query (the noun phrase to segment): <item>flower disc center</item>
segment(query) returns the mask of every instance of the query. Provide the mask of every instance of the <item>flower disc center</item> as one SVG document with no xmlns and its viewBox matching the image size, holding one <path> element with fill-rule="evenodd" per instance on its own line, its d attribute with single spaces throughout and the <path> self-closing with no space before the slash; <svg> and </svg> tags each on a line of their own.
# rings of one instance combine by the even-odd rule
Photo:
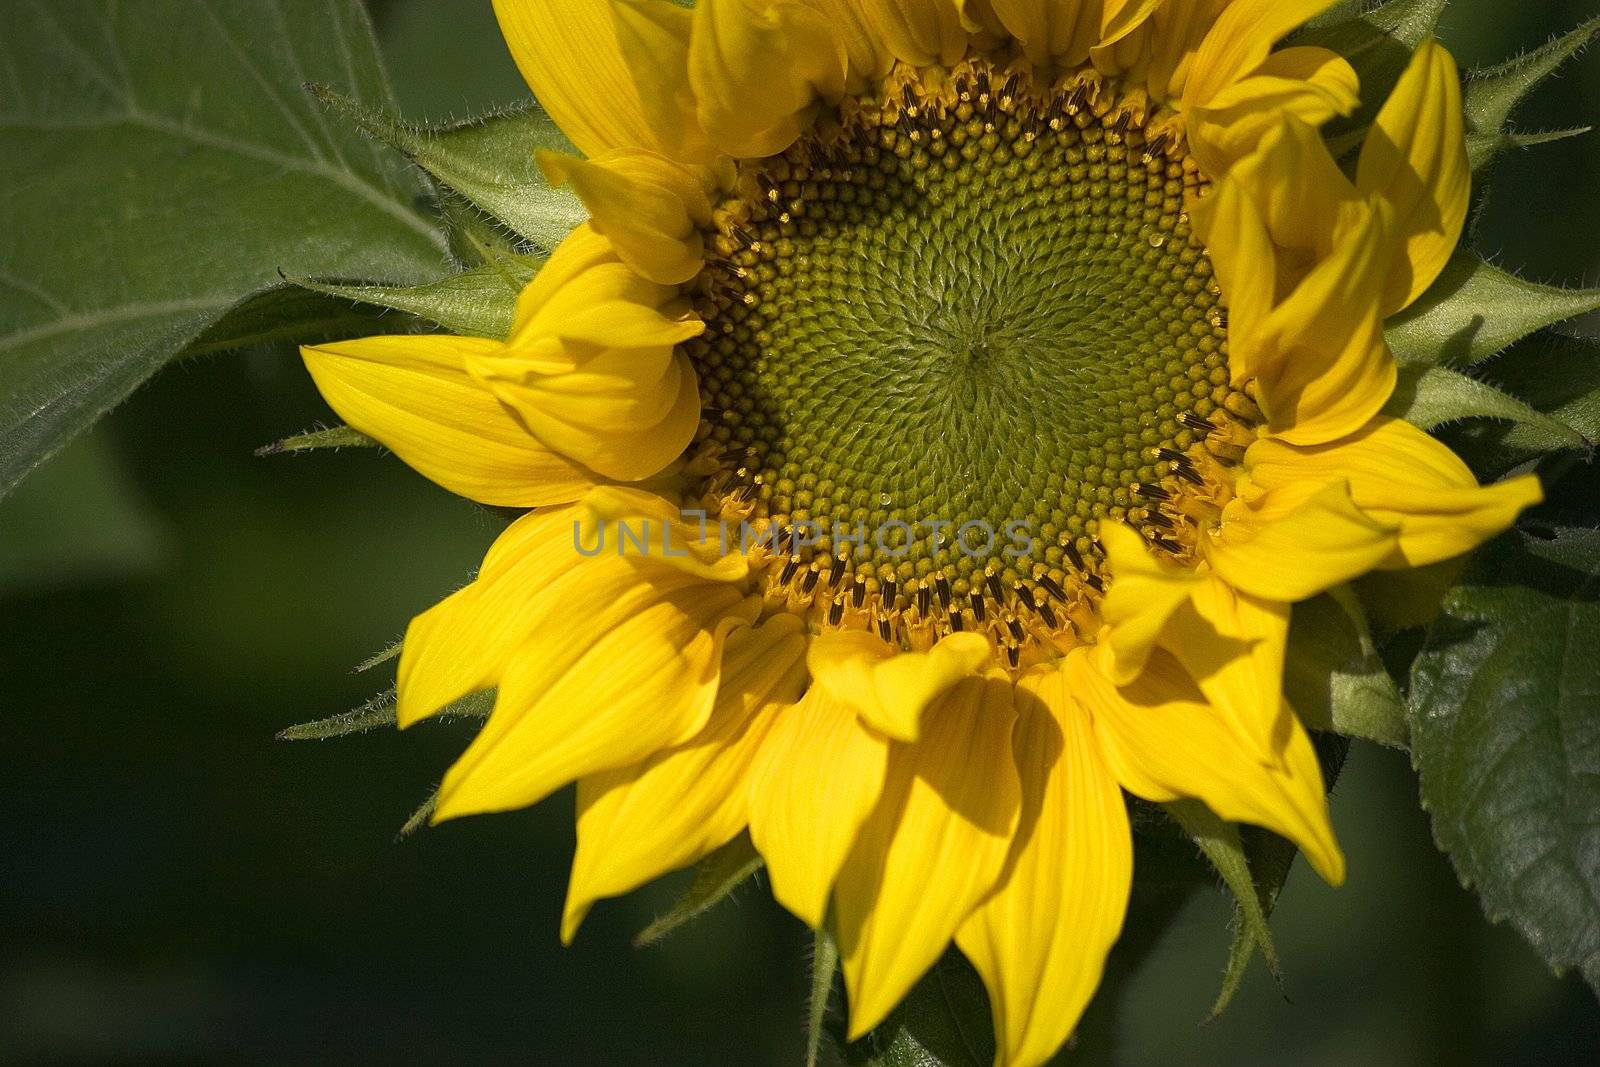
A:
<svg viewBox="0 0 1600 1067">
<path fill-rule="evenodd" d="M 741 164 L 740 193 L 720 206 L 711 260 L 696 294 L 708 332 L 690 346 L 707 411 L 705 435 L 722 462 L 707 491 L 785 529 L 811 523 L 819 543 L 780 551 L 803 596 L 835 597 L 838 617 L 871 592 L 885 614 L 932 617 L 958 630 L 1043 603 L 1049 630 L 1067 627 L 1076 593 L 1096 593 L 1094 522 L 1109 515 L 1143 529 L 1154 542 L 1183 550 L 1181 526 L 1162 512 L 1164 479 L 1173 478 L 1229 400 L 1225 322 L 1207 255 L 1191 233 L 1183 202 L 1203 184 L 1192 162 L 1089 78 L 1033 92 L 981 65 L 957 70 L 937 92 L 910 86 L 851 103 L 780 157 Z"/>
</svg>

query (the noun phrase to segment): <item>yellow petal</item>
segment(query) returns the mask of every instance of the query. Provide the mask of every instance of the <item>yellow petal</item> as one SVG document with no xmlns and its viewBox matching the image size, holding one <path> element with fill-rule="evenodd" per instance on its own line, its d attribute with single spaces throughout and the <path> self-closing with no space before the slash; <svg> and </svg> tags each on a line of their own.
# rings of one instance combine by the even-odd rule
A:
<svg viewBox="0 0 1600 1067">
<path fill-rule="evenodd" d="M 856 708 L 870 726 L 896 740 L 916 741 L 925 709 L 959 681 L 978 673 L 995 658 L 989 640 L 977 633 L 958 633 L 947 636 L 926 652 L 903 652 L 865 631 L 831 631 L 814 638 L 808 658 L 810 669 L 817 682 L 837 700 Z"/>
<path fill-rule="evenodd" d="M 660 148 L 662 143 L 644 108 L 634 70 L 656 61 L 654 55 L 625 52 L 617 32 L 613 0 L 494 0 L 494 8 L 511 54 L 538 101 L 582 152 L 593 156 L 620 147 Z M 651 0 L 666 8 L 666 0 Z"/>
<path fill-rule="evenodd" d="M 1161 5 L 1162 0 L 1104 0 L 1099 44 L 1112 45 L 1134 31 Z"/>
<path fill-rule="evenodd" d="M 1111 652 L 1114 680 L 1125 685 L 1138 675 L 1171 619 L 1193 596 L 1207 579 L 1193 571 L 1170 566 L 1158 560 L 1138 534 L 1122 523 L 1102 521 L 1098 531 L 1106 550 L 1113 577 L 1101 611 L 1109 630 L 1104 639 Z"/>
<path fill-rule="evenodd" d="M 1315 752 L 1298 720 L 1289 719 L 1277 765 L 1260 763 L 1217 712 L 1208 706 L 1176 661 L 1161 653 L 1153 657 L 1145 673 L 1131 686 L 1117 688 L 1095 662 L 1104 654 L 1081 650 L 1069 656 L 1064 665 L 1074 696 L 1089 709 L 1105 760 L 1125 790 L 1160 804 L 1184 797 L 1198 798 L 1225 820 L 1258 824 L 1289 838 L 1305 852 L 1314 869 L 1330 884 L 1339 884 L 1344 878 L 1344 860 L 1329 822 L 1323 779 Z"/>
<path fill-rule="evenodd" d="M 658 573 L 645 577 L 622 561 L 609 561 L 566 595 L 540 597 L 541 619 L 528 643 L 516 652 L 502 675 L 494 711 L 477 738 L 447 774 L 442 785 L 435 820 L 528 807 L 574 779 L 639 761 L 660 749 L 683 743 L 704 728 L 716 694 L 724 641 L 731 629 L 751 623 L 760 609 L 757 598 L 746 599 L 735 586 L 718 586 L 686 575 Z"/>
<path fill-rule="evenodd" d="M 989 991 L 1000 1062 L 1009 1067 L 1033 1067 L 1047 1063 L 1070 1035 L 1100 981 L 1107 953 L 1121 932 L 1132 878 L 1132 841 L 1123 796 L 1101 756 L 1087 714 L 1073 700 L 1062 673 L 1049 668 L 1029 676 L 1018 685 L 1015 756 L 1021 779 L 1022 813 L 1007 870 L 999 889 L 959 928 L 956 942 L 979 972 Z"/>
<path fill-rule="evenodd" d="M 1307 480 L 1348 479 L 1354 505 L 1379 522 L 1398 526 L 1399 557 L 1386 560 L 1384 566 L 1421 566 L 1463 554 L 1511 526 L 1522 510 L 1539 503 L 1544 496 L 1537 476 L 1526 476 L 1481 489 L 1468 467 L 1444 445 L 1405 421 L 1382 417 L 1351 437 L 1325 445 L 1300 449 L 1268 438 L 1254 444 L 1247 455 L 1246 465 L 1253 483 L 1269 490 Z"/>
<path fill-rule="evenodd" d="M 912 66 L 923 67 L 936 65 L 951 66 L 962 58 L 967 46 L 967 37 L 956 0 L 858 0 L 868 27 L 894 57 Z"/>
<path fill-rule="evenodd" d="M 1192 64 L 1183 92 L 1183 104 L 1186 109 L 1205 106 L 1231 85 L 1260 67 L 1267 58 L 1273 45 L 1295 29 L 1333 5 L 1336 0 L 1234 0 L 1223 12 L 1207 34 Z"/>
<path fill-rule="evenodd" d="M 719 149 L 739 158 L 760 158 L 781 153 L 810 125 L 818 98 L 837 101 L 844 91 L 848 50 L 822 11 L 799 3 L 770 0 L 704 0 L 696 6 L 688 75 L 697 100 L 700 124 Z"/>
<path fill-rule="evenodd" d="M 1189 114 L 1190 144 L 1206 174 L 1223 175 L 1239 160 L 1254 151 L 1287 115 L 1316 130 L 1335 116 L 1352 114 L 1359 103 L 1359 79 L 1350 64 L 1335 52 L 1315 47 L 1294 47 L 1275 52 L 1250 76 L 1220 91 L 1205 108 L 1197 108 Z"/>
<path fill-rule="evenodd" d="M 755 755 L 779 715 L 798 699 L 804 687 L 805 640 L 798 617 L 780 614 L 757 628 L 731 633 L 725 649 L 716 703 L 706 729 L 682 746 L 665 750 L 635 765 L 586 777 L 578 783 L 577 845 L 563 919 L 563 941 L 570 943 L 591 905 L 599 899 L 624 894 L 668 872 L 692 864 L 740 834 L 748 822 L 748 774 Z"/>
<path fill-rule="evenodd" d="M 1102 43 L 1103 4 L 1098 0 L 990 0 L 993 12 L 1007 31 L 1021 43 L 1029 60 L 1041 66 L 1054 62 L 1067 66 L 1081 65 L 1088 57 L 1090 49 Z"/>
<path fill-rule="evenodd" d="M 1283 671 L 1290 617 L 1290 604 L 1253 596 L 1229 585 L 1212 574 L 1199 584 L 1191 601 L 1173 619 L 1162 644 L 1173 653 L 1212 706 L 1235 731 L 1239 741 L 1260 758 L 1274 761 L 1282 750 L 1292 714 L 1283 703 Z"/>
<path fill-rule="evenodd" d="M 1289 620 L 1289 605 L 1243 594 L 1212 574 L 1163 565 L 1132 530 L 1120 524 L 1102 522 L 1100 531 L 1114 575 L 1101 612 L 1108 626 L 1101 640 L 1108 650 L 1104 666 L 1116 685 L 1129 685 L 1142 671 L 1158 644 L 1175 654 L 1208 699 L 1239 732 L 1240 739 L 1265 757 L 1275 750 L 1276 733 L 1282 729 L 1282 667 Z"/>
<path fill-rule="evenodd" d="M 1002 676 L 965 679 L 930 709 L 921 741 L 893 746 L 882 797 L 839 876 L 835 894 L 835 919 L 850 1007 L 849 1035 L 853 1039 L 879 1024 L 945 950 L 957 930 L 998 881 L 1020 816 L 1020 784 L 1012 750 L 1013 714 L 1012 684 Z"/>
<path fill-rule="evenodd" d="M 502 350 L 500 342 L 442 335 L 378 337 L 302 348 L 305 364 L 327 402 L 349 425 L 384 444 L 411 467 L 450 491 L 485 504 L 515 507 L 535 507 L 574 500 L 597 482 L 597 474 L 535 439 L 509 409 L 467 372 L 466 360 Z"/>
<path fill-rule="evenodd" d="M 1239 181 L 1224 180 L 1192 209 L 1195 224 L 1203 234 L 1229 311 L 1230 367 L 1235 386 L 1255 377 L 1263 363 L 1263 325 L 1274 306 L 1278 287 L 1276 250 L 1263 218 Z"/>
<path fill-rule="evenodd" d="M 1270 601 L 1292 602 L 1308 598 L 1358 576 L 1383 563 L 1395 549 L 1397 525 L 1376 520 L 1355 507 L 1348 484 L 1342 481 L 1327 483 L 1303 481 L 1262 494 L 1255 500 L 1235 499 L 1225 510 L 1220 528 L 1204 540 L 1206 558 L 1218 576 L 1238 589 Z"/>
<path fill-rule="evenodd" d="M 1341 172 L 1317 129 L 1291 114 L 1279 114 L 1273 128 L 1264 135 L 1255 151 L 1237 164 L 1223 184 L 1237 181 L 1256 208 L 1274 244 L 1282 250 L 1279 290 L 1287 293 L 1300 283 L 1313 267 L 1332 253 L 1341 235 L 1365 222 L 1369 212 L 1349 179 Z"/>
<path fill-rule="evenodd" d="M 689 82 L 689 58 L 692 36 L 692 12 L 668 0 L 617 0 L 613 8 L 616 34 L 624 56 L 629 58 L 629 64 L 642 110 L 655 140 L 640 146 L 615 146 L 651 148 L 670 158 L 686 163 L 711 163 L 718 154 L 700 126 L 694 94 Z"/>
<path fill-rule="evenodd" d="M 1403 247 L 1395 254 L 1384 300 L 1385 316 L 1409 305 L 1434 282 L 1456 247 L 1465 222 L 1471 191 L 1471 172 L 1465 146 L 1459 70 L 1447 49 L 1431 39 L 1421 45 L 1378 116 L 1366 139 L 1357 168 L 1357 185 L 1365 195 L 1381 197 L 1391 205 Z"/>
<path fill-rule="evenodd" d="M 529 513 L 508 527 L 490 548 L 474 582 L 413 620 L 406 634 L 397 677 L 398 721 L 405 728 L 463 697 L 493 687 L 515 651 L 528 642 L 539 617 L 527 609 L 532 600 L 573 573 L 572 528 L 584 509 L 568 507 Z"/>
<path fill-rule="evenodd" d="M 1342 437 L 1364 426 L 1388 402 L 1397 381 L 1398 367 L 1383 335 L 1379 296 L 1386 271 L 1390 220 L 1386 206 L 1379 203 L 1337 243 L 1335 248 L 1268 317 L 1251 349 L 1258 352 L 1258 398 L 1272 434 L 1296 444 L 1313 444 Z"/>
<path fill-rule="evenodd" d="M 702 230 L 710 221 L 711 207 L 702 178 L 657 153 L 634 149 L 620 149 L 585 160 L 546 151 L 538 152 L 539 163 L 554 186 L 569 183 L 591 213 L 591 228 L 608 239 L 623 262 L 643 277 L 662 285 L 680 285 L 693 279 L 704 266 Z"/>
<path fill-rule="evenodd" d="M 700 404 L 692 366 L 684 353 L 666 350 L 666 369 L 658 373 L 648 355 L 632 349 L 602 350 L 568 373 L 546 374 L 530 361 L 512 358 L 479 359 L 472 364 L 472 372 L 512 408 L 537 438 L 565 455 L 582 458 L 588 466 L 609 477 L 627 481 L 640 481 L 661 471 L 684 453 L 698 425 Z"/>
<path fill-rule="evenodd" d="M 844 47 L 847 58 L 845 92 L 860 95 L 886 75 L 893 65 L 894 57 L 882 40 L 868 28 L 859 0 L 803 0 L 823 15 Z"/>
<path fill-rule="evenodd" d="M 693 368 L 678 345 L 704 331 L 703 323 L 687 314 L 674 289 L 642 278 L 619 259 L 606 240 L 585 225 L 565 240 L 521 298 L 509 344 L 484 350 L 467 360 L 467 370 L 512 413 L 539 443 L 610 478 L 634 482 L 654 475 L 680 457 L 699 423 L 699 394 Z"/>
<path fill-rule="evenodd" d="M 775 899 L 808 925 L 820 928 L 825 918 L 830 891 L 862 827 L 883 791 L 889 741 L 863 724 L 853 708 L 833 699 L 821 687 L 813 686 L 799 704 L 782 714 L 759 751 L 750 773 L 750 833 L 755 846 L 765 859 Z"/>
</svg>

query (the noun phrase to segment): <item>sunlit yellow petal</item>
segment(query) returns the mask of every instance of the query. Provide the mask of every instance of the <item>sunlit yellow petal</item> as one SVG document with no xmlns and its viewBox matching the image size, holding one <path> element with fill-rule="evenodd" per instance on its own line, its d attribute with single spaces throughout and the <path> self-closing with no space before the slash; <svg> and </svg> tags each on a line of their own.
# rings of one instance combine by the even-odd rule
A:
<svg viewBox="0 0 1600 1067">
<path fill-rule="evenodd" d="M 609 478 L 633 482 L 656 474 L 680 457 L 698 427 L 700 403 L 696 377 L 680 343 L 703 332 L 703 324 L 688 313 L 675 289 L 641 278 L 587 225 L 565 240 L 519 301 L 516 322 L 508 344 L 480 351 L 466 361 L 466 369 L 540 444 Z"/>
<path fill-rule="evenodd" d="M 870 29 L 897 59 L 912 66 L 951 65 L 961 58 L 967 47 L 967 38 L 956 0 L 858 0 Z"/>
<path fill-rule="evenodd" d="M 1349 62 L 1334 52 L 1317 47 L 1293 47 L 1271 54 L 1254 74 L 1222 90 L 1204 107 L 1190 112 L 1189 132 L 1192 149 L 1206 173 L 1222 175 L 1238 160 L 1252 152 L 1288 115 L 1314 130 L 1336 116 L 1352 114 L 1359 102 L 1359 80 Z M 1311 177 L 1296 174 L 1291 185 Z"/>
<path fill-rule="evenodd" d="M 931 709 L 919 742 L 892 745 L 884 793 L 842 870 L 835 891 L 835 921 L 850 1004 L 849 1036 L 856 1038 L 881 1021 L 944 951 L 960 926 L 999 879 L 1019 819 L 1020 787 L 1012 749 L 1014 715 L 1011 683 L 1004 676 L 963 680 Z"/>
<path fill-rule="evenodd" d="M 748 773 L 755 755 L 780 713 L 788 709 L 803 692 L 805 643 L 800 620 L 780 614 L 757 628 L 731 633 L 725 648 L 716 703 L 707 727 L 686 744 L 657 753 L 639 764 L 582 778 L 578 787 L 578 840 L 563 919 L 563 940 L 569 943 L 595 900 L 624 894 L 666 873 L 693 863 L 742 833 L 748 821 Z"/>
<path fill-rule="evenodd" d="M 1254 500 L 1236 499 L 1224 511 L 1221 527 L 1203 541 L 1207 560 L 1221 578 L 1237 588 L 1266 600 L 1289 602 L 1305 599 L 1360 575 L 1381 564 L 1396 548 L 1397 524 L 1378 521 L 1354 506 L 1347 482 L 1322 483 L 1303 481 L 1266 493 Z"/>
<path fill-rule="evenodd" d="M 539 162 L 554 185 L 570 183 L 591 213 L 591 228 L 611 241 L 618 256 L 641 276 L 663 285 L 678 285 L 693 279 L 704 266 L 704 254 L 701 231 L 710 221 L 711 207 L 702 178 L 658 154 L 632 148 L 608 152 L 587 161 L 546 151 L 538 153 Z"/>
<path fill-rule="evenodd" d="M 1391 205 L 1402 247 L 1396 254 L 1384 299 L 1386 316 L 1408 305 L 1432 285 L 1455 249 L 1465 223 L 1471 192 L 1471 173 L 1464 138 L 1460 77 L 1455 61 L 1445 48 L 1430 39 L 1417 49 L 1411 63 L 1380 112 L 1362 150 L 1357 170 L 1357 185 L 1365 194 L 1380 196 Z"/>
<path fill-rule="evenodd" d="M 1344 860 L 1329 822 L 1323 779 L 1314 749 L 1299 721 L 1289 719 L 1278 764 L 1272 766 L 1255 760 L 1221 716 L 1207 704 L 1177 662 L 1164 654 L 1153 655 L 1145 673 L 1133 685 L 1117 688 L 1095 662 L 1104 655 L 1082 649 L 1068 657 L 1064 665 L 1074 696 L 1090 710 L 1103 755 L 1122 787 L 1150 801 L 1165 802 L 1184 797 L 1199 798 L 1226 820 L 1262 825 L 1290 839 L 1304 851 L 1315 870 L 1332 885 L 1341 883 L 1344 875 Z"/>
<path fill-rule="evenodd" d="M 1277 254 L 1265 222 L 1239 181 L 1223 181 L 1192 209 L 1195 225 L 1206 238 L 1217 279 L 1228 305 L 1230 333 L 1230 370 L 1235 386 L 1256 376 L 1265 361 L 1263 326 L 1276 301 L 1278 286 Z"/>
<path fill-rule="evenodd" d="M 948 635 L 927 652 L 904 652 L 866 631 L 829 631 L 813 640 L 808 659 L 813 676 L 835 699 L 855 707 L 871 727 L 897 740 L 916 741 L 925 708 L 963 679 L 978 673 L 994 658 L 990 640 L 974 632 Z"/>
<path fill-rule="evenodd" d="M 626 54 L 619 40 L 614 17 L 615 0 L 494 0 L 494 8 L 511 54 L 537 99 L 579 149 L 590 156 L 621 147 L 658 148 L 662 143 L 643 106 L 633 69 L 656 60 L 650 55 Z M 666 0 L 648 0 L 664 7 L 672 7 Z"/>
<path fill-rule="evenodd" d="M 1071 1033 L 1100 980 L 1108 952 L 1121 930 L 1132 877 L 1132 840 L 1122 793 L 1102 758 L 1087 715 L 1072 698 L 1064 675 L 1052 668 L 1032 673 L 1018 686 L 1015 755 L 1021 779 L 1022 812 L 1011 855 L 999 889 L 959 929 L 956 942 L 978 970 L 988 988 L 1001 1062 L 1010 1067 L 1034 1067 L 1049 1061 Z"/>
<path fill-rule="evenodd" d="M 588 563 L 591 576 L 558 595 L 539 598 L 540 621 L 528 643 L 513 655 L 500 680 L 495 708 L 478 737 L 447 774 L 440 790 L 436 819 L 527 807 L 573 779 L 636 762 L 661 748 L 685 742 L 705 726 L 715 697 L 724 641 L 731 630 L 754 620 L 760 604 L 736 588 L 665 570 L 645 575 L 620 559 Z"/>
<path fill-rule="evenodd" d="M 808 127 L 819 98 L 837 102 L 845 87 L 848 50 L 822 11 L 800 3 L 769 0 L 704 0 L 696 6 L 689 64 L 690 81 L 697 99 L 700 123 L 718 148 L 736 157 L 759 158 L 782 152 Z"/>
<path fill-rule="evenodd" d="M 1337 0 L 1234 0 L 1223 12 L 1207 34 L 1194 60 L 1184 87 L 1183 102 L 1186 108 L 1205 106 L 1235 82 L 1254 71 L 1266 60 L 1273 45 L 1295 29 L 1333 5 Z"/>
<path fill-rule="evenodd" d="M 762 746 L 750 771 L 750 834 L 766 863 L 775 899 L 808 925 L 820 928 L 825 917 L 830 893 L 862 826 L 882 795 L 890 741 L 864 725 L 854 709 L 813 686 L 799 704 L 783 713 Z"/>
<path fill-rule="evenodd" d="M 412 336 L 398 334 L 302 348 L 304 362 L 328 404 L 352 427 L 382 443 L 417 471 L 450 491 L 485 504 L 516 507 L 542 506 L 574 500 L 595 483 L 600 476 L 536 439 L 496 396 L 467 372 L 467 359 L 497 353 L 504 347 L 495 341 L 442 335 Z"/>
<path fill-rule="evenodd" d="M 506 529 L 490 548 L 474 582 L 413 620 L 406 634 L 397 676 L 398 722 L 403 728 L 427 717 L 460 698 L 493 687 L 513 654 L 527 642 L 539 617 L 527 609 L 533 598 L 573 574 L 572 524 L 584 513 L 580 506 L 543 510 L 524 516 Z"/>
<path fill-rule="evenodd" d="M 614 147 L 643 147 L 655 149 L 670 158 L 686 163 L 710 163 L 717 154 L 700 124 L 693 90 L 689 81 L 689 57 L 692 35 L 692 12 L 668 0 L 614 0 L 613 11 L 616 35 L 635 85 L 639 103 L 655 140 L 641 145 L 620 145 Z"/>
<path fill-rule="evenodd" d="M 1125 685 L 1138 675 L 1174 614 L 1191 599 L 1207 579 L 1191 570 L 1164 564 L 1148 549 L 1142 537 L 1122 523 L 1102 522 L 1099 531 L 1114 576 L 1101 609 L 1109 629 L 1104 638 L 1111 652 L 1114 680 Z"/>
<path fill-rule="evenodd" d="M 1255 353 L 1259 401 L 1270 433 L 1296 444 L 1316 444 L 1355 432 L 1379 412 L 1392 395 L 1398 376 L 1398 367 L 1383 335 L 1379 296 L 1387 268 L 1386 251 L 1391 228 L 1387 207 L 1378 202 L 1362 221 L 1352 226 L 1335 248 L 1266 319 L 1251 350 Z"/>
<path fill-rule="evenodd" d="M 1351 496 L 1356 506 L 1379 522 L 1398 526 L 1399 557 L 1388 559 L 1383 566 L 1420 566 L 1463 554 L 1509 527 L 1520 512 L 1543 500 L 1539 478 L 1529 475 L 1481 489 L 1468 467 L 1444 445 L 1403 420 L 1379 418 L 1354 436 L 1325 445 L 1300 449 L 1268 438 L 1259 442 L 1247 453 L 1246 464 L 1254 483 L 1270 490 L 1308 480 L 1348 479 Z"/>
</svg>

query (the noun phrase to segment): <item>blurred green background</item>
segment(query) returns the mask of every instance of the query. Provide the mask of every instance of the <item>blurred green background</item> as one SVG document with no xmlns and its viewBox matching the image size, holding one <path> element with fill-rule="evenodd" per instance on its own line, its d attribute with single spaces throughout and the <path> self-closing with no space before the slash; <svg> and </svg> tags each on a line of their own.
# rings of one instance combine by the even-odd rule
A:
<svg viewBox="0 0 1600 1067">
<path fill-rule="evenodd" d="M 319 1061 L 357 1057 L 565 1064 L 798 1064 L 809 937 L 756 887 L 658 948 L 634 951 L 629 937 L 670 903 L 681 879 L 598 908 L 573 949 L 560 949 L 555 933 L 572 840 L 569 794 L 517 815 L 465 820 L 399 843 L 394 833 L 468 739 L 459 725 L 301 745 L 273 741 L 279 727 L 348 709 L 388 684 L 350 667 L 397 637 L 408 619 L 467 578 L 500 521 L 432 487 L 392 458 L 360 451 L 258 460 L 254 447 L 331 418 L 290 350 L 274 348 L 175 366 L 0 506 L 0 811 L 0 1059 L 11 1062 Z M 1114 1058 L 1090 1048 L 1074 1062 L 1245 1064 L 1597 1063 L 1600 1008 L 1576 976 L 1555 980 L 1511 930 L 1490 926 L 1434 849 L 1404 755 L 1358 745 L 1337 790 L 1333 817 L 1351 858 L 1349 884 L 1334 892 L 1297 867 L 1275 920 L 1286 977 L 1281 993 L 1259 964 L 1229 1014 L 1201 1028 L 1220 976 L 1230 907 L 1219 891 L 1191 898 L 1103 1024 L 1118 1033 Z M 1600 284 L 1600 134 L 1516 155 L 1502 165 L 1477 240 L 1500 263 L 1547 282 Z M 526 95 L 498 39 L 488 0 L 372 0 L 401 105 L 411 118 L 461 118 Z M 1597 0 L 1456 0 L 1440 31 L 1466 66 L 1486 65 L 1599 13 Z M 1591 124 L 1600 114 L 1600 55 L 1589 53 L 1539 93 L 1520 117 L 1524 129 Z"/>
</svg>

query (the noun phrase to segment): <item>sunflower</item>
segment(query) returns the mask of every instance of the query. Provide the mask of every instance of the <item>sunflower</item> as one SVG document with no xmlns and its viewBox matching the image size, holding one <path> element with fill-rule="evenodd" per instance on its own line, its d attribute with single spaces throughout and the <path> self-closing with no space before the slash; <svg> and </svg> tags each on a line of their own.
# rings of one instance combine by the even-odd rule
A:
<svg viewBox="0 0 1600 1067">
<path fill-rule="evenodd" d="M 575 189 L 590 213 L 524 290 L 505 341 L 439 335 L 373 338 L 305 349 L 306 366 L 337 413 L 442 486 L 480 502 L 527 510 L 494 544 L 474 582 L 411 623 L 398 672 L 399 717 L 408 726 L 473 692 L 496 689 L 493 715 L 442 784 L 436 818 L 522 808 L 576 781 L 579 833 L 562 934 L 570 941 L 591 905 L 689 864 L 748 833 L 784 907 L 838 940 L 854 1037 L 877 1025 L 953 941 L 984 977 L 1003 1064 L 1044 1063 L 1073 1031 L 1122 925 L 1133 872 L 1127 795 L 1158 803 L 1198 799 L 1221 819 L 1266 827 L 1290 839 L 1330 884 L 1344 878 L 1316 754 L 1281 685 L 1291 605 L 1372 571 L 1400 571 L 1463 554 L 1541 498 L 1532 477 L 1483 488 L 1446 446 L 1383 412 L 1398 379 L 1381 324 L 1429 288 L 1459 240 L 1471 193 L 1457 71 L 1443 47 L 1424 42 L 1342 170 L 1320 128 L 1356 112 L 1362 91 L 1351 65 L 1323 47 L 1275 47 L 1330 0 L 755 0 L 495 0 L 504 35 L 534 94 L 583 155 L 541 154 L 546 175 Z"/>
</svg>

